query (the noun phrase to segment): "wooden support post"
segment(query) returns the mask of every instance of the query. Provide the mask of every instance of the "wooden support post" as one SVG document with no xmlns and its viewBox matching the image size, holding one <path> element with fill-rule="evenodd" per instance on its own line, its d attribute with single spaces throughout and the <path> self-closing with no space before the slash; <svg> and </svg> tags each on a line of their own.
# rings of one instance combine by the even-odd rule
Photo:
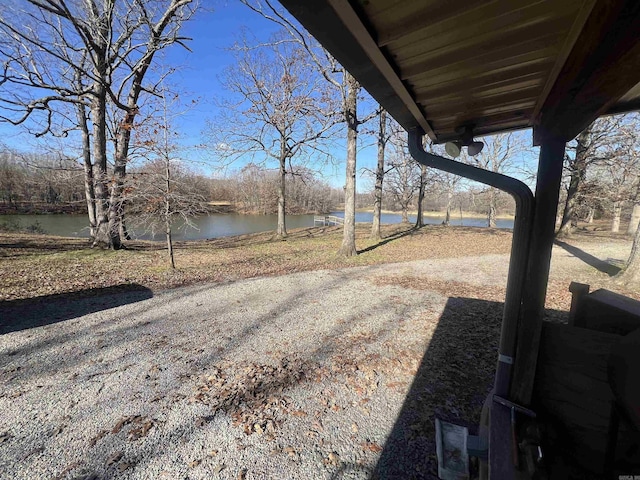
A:
<svg viewBox="0 0 640 480">
<path fill-rule="evenodd" d="M 569 326 L 584 327 L 584 315 L 582 311 L 584 302 L 584 297 L 589 294 L 590 285 L 576 282 L 570 282 L 569 290 L 572 294 L 572 299 L 568 322 Z"/>
<path fill-rule="evenodd" d="M 529 405 L 533 388 L 547 287 L 555 227 L 565 148 L 565 141 L 552 137 L 547 137 L 542 141 L 539 159 L 535 199 L 535 209 L 531 237 L 529 259 L 523 297 L 522 312 L 519 322 L 514 370 L 510 391 L 510 399 L 521 405 Z"/>
</svg>

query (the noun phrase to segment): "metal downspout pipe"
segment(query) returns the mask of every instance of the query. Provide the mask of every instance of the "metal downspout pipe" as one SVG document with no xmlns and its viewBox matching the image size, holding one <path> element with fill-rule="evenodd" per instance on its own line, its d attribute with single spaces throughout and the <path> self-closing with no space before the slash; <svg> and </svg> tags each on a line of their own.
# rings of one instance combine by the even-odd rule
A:
<svg viewBox="0 0 640 480">
<path fill-rule="evenodd" d="M 425 151 L 422 142 L 424 133 L 416 128 L 408 132 L 409 152 L 418 163 L 454 174 L 497 188 L 510 194 L 516 202 L 516 209 L 507 284 L 502 321 L 498 360 L 495 379 L 494 394 L 508 399 L 516 346 L 518 324 L 529 255 L 529 241 L 533 217 L 535 200 L 532 192 L 528 186 L 519 180 L 508 176 L 479 168 L 442 157 Z"/>
</svg>

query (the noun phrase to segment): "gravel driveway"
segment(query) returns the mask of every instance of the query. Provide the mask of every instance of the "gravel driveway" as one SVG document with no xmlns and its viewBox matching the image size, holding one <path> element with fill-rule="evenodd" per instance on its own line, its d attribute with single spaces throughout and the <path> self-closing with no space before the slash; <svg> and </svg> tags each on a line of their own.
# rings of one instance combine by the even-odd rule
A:
<svg viewBox="0 0 640 480">
<path fill-rule="evenodd" d="M 494 288 L 498 297 L 506 279 L 507 256 L 489 255 L 475 258 L 433 260 L 331 271 L 317 271 L 217 285 L 198 286 L 146 295 L 136 292 L 86 299 L 72 306 L 61 303 L 34 311 L 8 310 L 1 312 L 11 331 L 0 336 L 0 479 L 90 478 L 95 479 L 238 479 L 435 478 L 436 466 L 433 445 L 433 414 L 462 422 L 477 422 L 479 410 L 491 380 L 502 305 L 465 294 L 450 298 L 437 286 L 455 280 L 462 291 Z M 577 265 L 573 256 L 562 254 L 563 261 Z M 20 328 L 36 322 L 49 323 L 35 328 Z M 413 279 L 413 288 L 397 279 Z"/>
</svg>

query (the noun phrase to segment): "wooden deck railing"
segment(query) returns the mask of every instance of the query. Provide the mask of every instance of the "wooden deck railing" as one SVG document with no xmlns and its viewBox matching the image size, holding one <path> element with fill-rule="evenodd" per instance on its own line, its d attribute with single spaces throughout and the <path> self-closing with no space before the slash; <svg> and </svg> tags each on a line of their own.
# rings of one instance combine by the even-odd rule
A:
<svg viewBox="0 0 640 480">
<path fill-rule="evenodd" d="M 314 218 L 314 226 L 319 224 L 325 226 L 335 226 L 344 224 L 344 219 L 340 217 L 328 215 L 315 215 Z"/>
</svg>

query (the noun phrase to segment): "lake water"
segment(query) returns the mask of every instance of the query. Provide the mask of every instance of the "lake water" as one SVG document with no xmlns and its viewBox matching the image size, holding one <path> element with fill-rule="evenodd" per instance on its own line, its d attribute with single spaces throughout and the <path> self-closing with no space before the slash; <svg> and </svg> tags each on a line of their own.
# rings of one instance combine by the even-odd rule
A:
<svg viewBox="0 0 640 480">
<path fill-rule="evenodd" d="M 178 240 L 192 240 L 214 238 L 275 230 L 277 223 L 277 215 L 212 214 L 192 219 L 198 229 L 191 228 L 183 229 L 181 224 L 174 225 L 173 239 Z M 86 215 L 52 214 L 50 215 L 0 215 L 0 224 L 18 222 L 22 228 L 36 224 L 47 234 L 60 236 L 89 237 L 88 222 Z M 307 227 L 313 226 L 313 215 L 289 215 L 286 219 L 288 229 Z M 486 226 L 486 220 L 482 218 L 462 218 L 454 216 L 451 220 L 451 225 L 458 225 L 482 227 Z M 164 240 L 161 230 L 154 238 L 151 233 L 139 230 L 131 232 L 133 238 Z M 381 219 L 382 223 L 389 224 L 400 223 L 402 218 L 399 214 L 382 214 Z M 372 212 L 357 212 L 355 221 L 371 223 L 373 216 Z M 425 215 L 424 219 L 426 224 L 442 224 L 442 217 Z M 497 219 L 497 228 L 513 228 L 513 220 Z M 344 217 L 344 212 L 332 212 L 331 215 Z M 409 215 L 410 222 L 415 222 L 416 216 Z"/>
</svg>

